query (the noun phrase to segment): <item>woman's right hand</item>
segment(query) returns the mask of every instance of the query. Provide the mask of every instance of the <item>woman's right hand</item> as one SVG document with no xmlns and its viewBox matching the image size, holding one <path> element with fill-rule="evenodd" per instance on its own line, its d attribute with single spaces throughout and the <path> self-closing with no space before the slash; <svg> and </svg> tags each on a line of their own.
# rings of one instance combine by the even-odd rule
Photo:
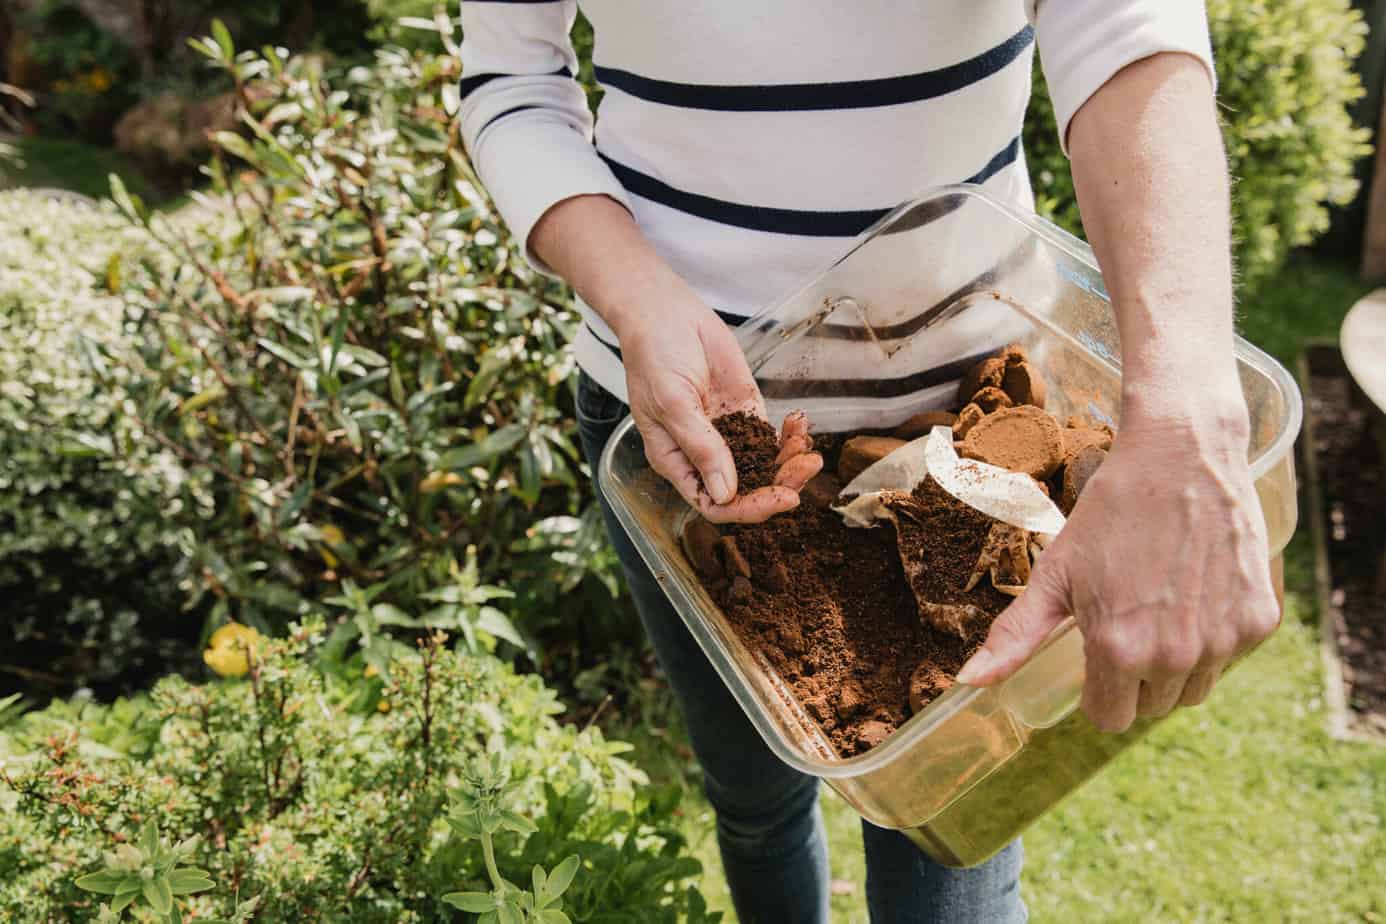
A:
<svg viewBox="0 0 1386 924">
<path fill-rule="evenodd" d="M 630 408 L 652 468 L 671 483 L 687 502 L 711 522 L 760 522 L 799 505 L 798 491 L 822 469 L 823 457 L 812 451 L 806 418 L 797 412 L 786 417 L 780 439 L 779 469 L 774 484 L 740 495 L 731 451 L 710 421 L 724 414 L 743 411 L 765 419 L 764 403 L 741 350 L 729 327 L 695 295 L 687 293 L 678 304 L 665 305 L 661 310 L 630 316 L 618 332 L 625 367 Z"/>
<path fill-rule="evenodd" d="M 534 252 L 561 274 L 616 332 L 625 365 L 630 406 L 651 466 L 677 489 L 684 499 L 712 522 L 759 522 L 798 505 L 798 491 L 822 468 L 822 457 L 812 451 L 805 417 L 794 413 L 787 418 L 781 436 L 780 468 L 774 484 L 739 496 L 732 454 L 710 421 L 724 414 L 742 410 L 766 418 L 764 405 L 743 354 L 730 330 L 645 239 L 627 210 L 604 195 L 577 195 L 554 204 L 535 225 L 529 239 Z"/>
</svg>

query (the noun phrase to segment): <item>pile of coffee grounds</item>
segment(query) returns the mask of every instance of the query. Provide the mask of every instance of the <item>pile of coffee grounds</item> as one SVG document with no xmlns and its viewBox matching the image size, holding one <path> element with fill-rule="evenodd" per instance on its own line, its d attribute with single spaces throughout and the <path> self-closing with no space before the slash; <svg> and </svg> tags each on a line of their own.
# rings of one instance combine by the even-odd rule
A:
<svg viewBox="0 0 1386 924">
<path fill-rule="evenodd" d="M 962 590 L 975 568 L 994 519 L 949 495 L 931 478 L 925 478 L 909 497 L 890 504 L 899 522 L 896 530 L 899 556 L 911 564 L 912 588 L 916 598 L 944 604 L 971 604 L 994 617 L 1014 600 L 984 581 L 969 591 Z"/>
<path fill-rule="evenodd" d="M 737 477 L 737 490 L 740 495 L 772 484 L 776 473 L 775 459 L 778 453 L 778 436 L 769 423 L 755 415 L 744 412 L 737 412 L 716 418 L 712 424 L 733 451 Z"/>
<path fill-rule="evenodd" d="M 925 624 L 902 568 L 893 530 L 886 526 L 865 530 L 851 528 L 833 510 L 806 504 L 763 523 L 722 526 L 720 531 L 733 542 L 748 563 L 751 574 L 745 594 L 733 592 L 734 580 L 713 590 L 733 630 L 749 648 L 762 654 L 790 687 L 842 757 L 857 755 L 879 743 L 911 716 L 909 680 L 916 668 L 927 661 L 953 677 L 976 646 Z"/>
<path fill-rule="evenodd" d="M 849 442 L 858 437 L 885 437 L 890 430 L 840 434 L 814 434 L 815 449 L 824 455 L 828 467 L 801 496 L 801 506 L 761 523 L 717 526 L 695 519 L 684 532 L 684 546 L 703 581 L 741 641 L 769 662 L 843 758 L 867 752 L 949 687 L 961 666 L 981 645 L 994 618 L 1014 600 L 983 579 L 969 591 L 963 589 L 976 568 L 995 520 L 950 496 L 929 478 L 887 504 L 897 520 L 871 529 L 851 528 L 829 505 L 857 467 L 882 440 Z M 974 368 L 959 393 L 960 412 L 927 412 L 906 423 L 891 441 L 917 438 L 935 426 L 954 426 L 955 440 L 966 441 L 967 430 L 994 415 L 1006 415 L 988 426 L 995 438 L 1006 434 L 1005 418 L 1043 414 L 1043 425 L 1017 429 L 1037 433 L 1044 447 L 1004 446 L 1005 452 L 1046 480 L 1042 483 L 1058 498 L 1070 459 L 1062 445 L 1104 456 L 1112 433 L 1090 433 L 1086 423 L 1072 420 L 1064 429 L 1040 410 L 1046 386 L 1021 349 L 1012 346 Z M 767 422 L 739 412 L 713 421 L 735 458 L 740 494 L 773 483 L 779 438 Z M 966 607 L 974 616 L 961 632 L 925 616 L 930 608 Z M 1050 458 L 1042 465 L 1029 463 L 1040 450 Z M 1053 457 L 1061 452 L 1065 463 L 1054 468 Z"/>
</svg>

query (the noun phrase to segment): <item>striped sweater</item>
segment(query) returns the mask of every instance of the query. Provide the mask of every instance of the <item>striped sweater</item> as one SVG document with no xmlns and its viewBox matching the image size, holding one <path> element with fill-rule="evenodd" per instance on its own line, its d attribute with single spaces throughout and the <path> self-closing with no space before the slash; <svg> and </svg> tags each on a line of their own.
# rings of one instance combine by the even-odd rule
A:
<svg viewBox="0 0 1386 924">
<path fill-rule="evenodd" d="M 581 1 L 595 34 L 595 76 L 605 90 L 595 122 L 574 76 L 578 63 L 568 36 L 578 8 L 577 0 L 463 0 L 461 131 L 477 171 L 514 234 L 524 242 L 545 211 L 568 196 L 605 193 L 628 208 L 657 251 L 732 325 L 767 305 L 841 254 L 853 238 L 893 206 L 929 187 L 969 180 L 1024 205 L 1032 202 L 1019 135 L 1030 92 L 1031 57 L 1037 41 L 1062 139 L 1075 112 L 1112 74 L 1133 61 L 1164 50 L 1193 54 L 1212 67 L 1202 0 L 787 0 Z M 578 362 L 601 386 L 626 396 L 617 337 L 592 309 L 580 305 L 585 321 L 575 346 Z"/>
</svg>

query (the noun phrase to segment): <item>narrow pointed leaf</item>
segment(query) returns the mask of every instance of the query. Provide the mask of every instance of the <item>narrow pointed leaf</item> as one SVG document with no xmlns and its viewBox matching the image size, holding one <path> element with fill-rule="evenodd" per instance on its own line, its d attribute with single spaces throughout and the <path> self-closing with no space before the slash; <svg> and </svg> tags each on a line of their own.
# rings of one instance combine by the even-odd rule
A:
<svg viewBox="0 0 1386 924">
<path fill-rule="evenodd" d="M 167 881 L 164 877 L 158 876 L 144 882 L 143 893 L 146 900 L 157 913 L 163 915 L 168 915 L 172 907 L 172 894 Z"/>
<path fill-rule="evenodd" d="M 580 858 L 576 854 L 568 857 L 557 866 L 548 877 L 547 888 L 543 896 L 545 903 L 558 898 L 569 888 L 580 866 Z"/>
<path fill-rule="evenodd" d="M 76 884 L 80 889 L 101 894 L 116 895 L 121 889 L 121 885 L 132 876 L 127 872 L 115 870 L 102 870 L 84 876 L 76 880 Z"/>
<path fill-rule="evenodd" d="M 442 895 L 442 901 L 461 910 L 474 913 L 480 913 L 493 910 L 496 906 L 495 899 L 492 894 L 479 892 L 453 892 Z"/>
</svg>

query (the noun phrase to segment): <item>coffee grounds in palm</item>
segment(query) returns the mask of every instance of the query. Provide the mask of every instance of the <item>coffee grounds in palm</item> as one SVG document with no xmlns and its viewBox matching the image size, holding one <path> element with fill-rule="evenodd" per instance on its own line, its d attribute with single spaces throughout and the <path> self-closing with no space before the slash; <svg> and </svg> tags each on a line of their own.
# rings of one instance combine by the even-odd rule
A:
<svg viewBox="0 0 1386 924">
<path fill-rule="evenodd" d="M 778 435 L 770 424 L 757 416 L 744 412 L 737 412 L 714 419 L 713 425 L 732 449 L 736 470 L 738 495 L 772 484 L 776 473 L 775 460 L 779 450 Z"/>
</svg>

